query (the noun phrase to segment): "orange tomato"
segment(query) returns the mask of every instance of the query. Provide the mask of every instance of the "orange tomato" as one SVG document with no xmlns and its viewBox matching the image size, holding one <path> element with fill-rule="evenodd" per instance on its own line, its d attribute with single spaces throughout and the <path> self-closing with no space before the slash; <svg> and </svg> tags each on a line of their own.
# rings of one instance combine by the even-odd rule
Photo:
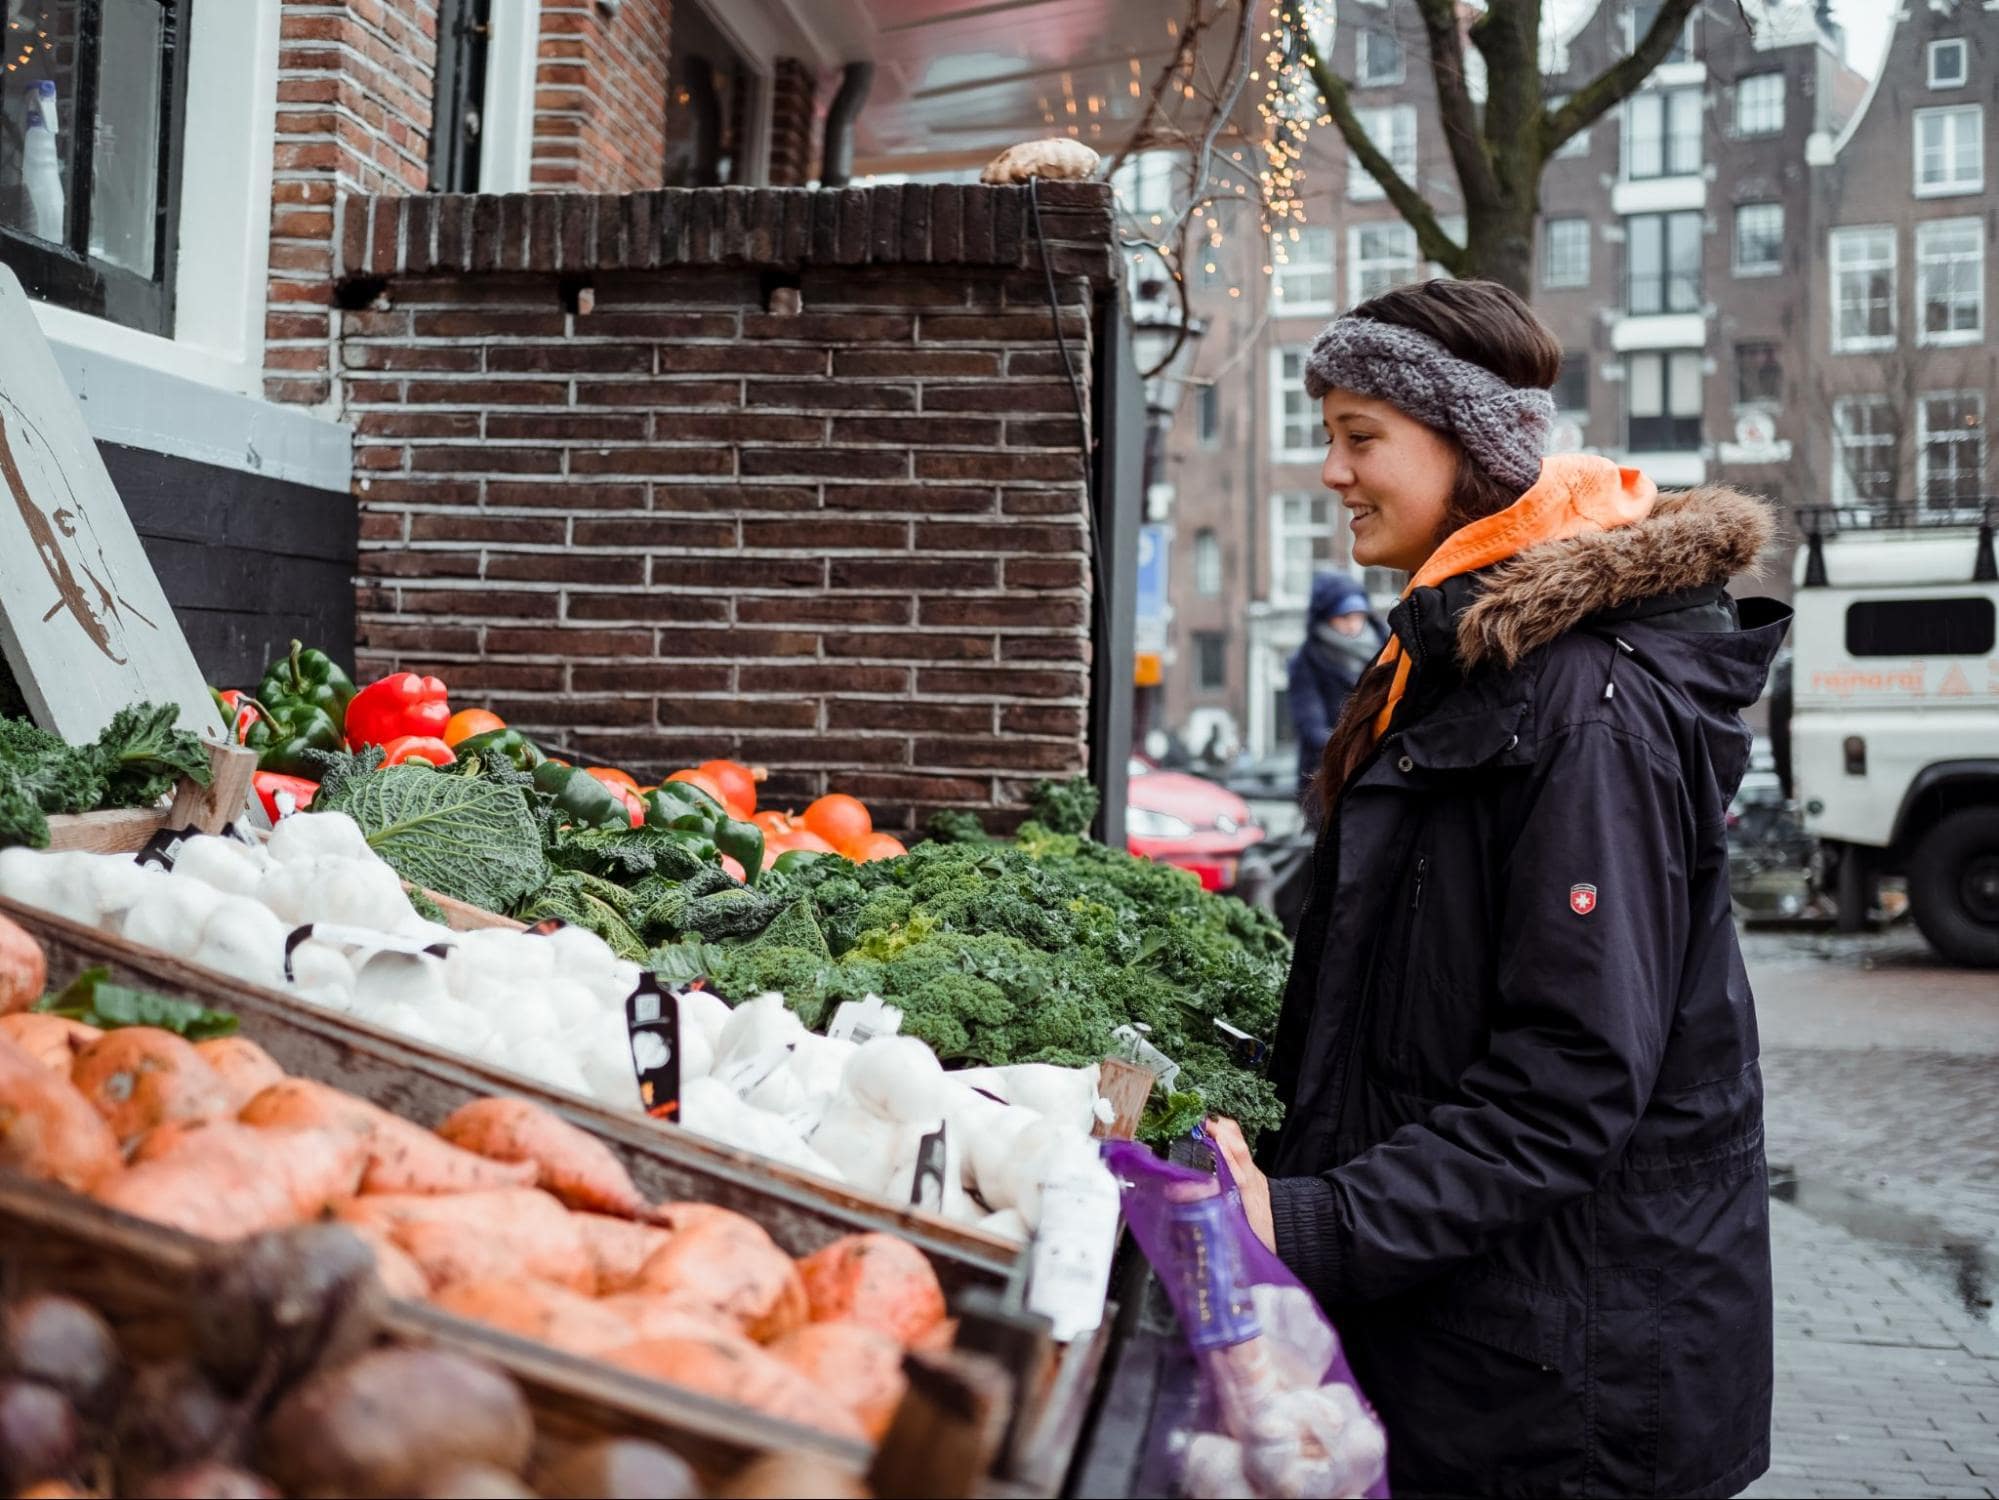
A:
<svg viewBox="0 0 1999 1500">
<path fill-rule="evenodd" d="M 465 709 L 454 713 L 448 721 L 442 737 L 447 745 L 455 748 L 463 739 L 505 728 L 505 722 L 497 715 L 484 709 Z"/>
<path fill-rule="evenodd" d="M 803 821 L 806 827 L 843 854 L 873 832 L 871 815 L 865 805 L 851 796 L 835 793 L 819 798 L 807 808 Z"/>
<path fill-rule="evenodd" d="M 835 854 L 842 852 L 823 838 L 807 829 L 799 828 L 785 840 L 786 848 L 818 853 Z"/>
<path fill-rule="evenodd" d="M 617 769 L 592 767 L 586 769 L 586 773 L 615 790 L 635 791 L 639 788 L 636 780 L 626 772 Z"/>
<path fill-rule="evenodd" d="M 749 820 L 765 833 L 767 841 L 772 838 L 786 836 L 795 831 L 798 826 L 790 814 L 774 810 L 754 813 Z"/>
<path fill-rule="evenodd" d="M 901 842 L 890 835 L 879 833 L 872 833 L 844 851 L 848 857 L 858 863 L 901 857 L 908 851 Z"/>
<path fill-rule="evenodd" d="M 697 774 L 707 776 L 721 789 L 725 806 L 734 819 L 749 820 L 755 812 L 757 803 L 756 777 L 749 767 L 728 760 L 710 760 L 696 768 Z"/>
<path fill-rule="evenodd" d="M 726 809 L 729 802 L 722 789 L 712 778 L 697 770 L 683 769 L 674 773 L 666 779 L 671 782 L 683 782 L 695 787 L 709 796 L 718 804 Z"/>
</svg>

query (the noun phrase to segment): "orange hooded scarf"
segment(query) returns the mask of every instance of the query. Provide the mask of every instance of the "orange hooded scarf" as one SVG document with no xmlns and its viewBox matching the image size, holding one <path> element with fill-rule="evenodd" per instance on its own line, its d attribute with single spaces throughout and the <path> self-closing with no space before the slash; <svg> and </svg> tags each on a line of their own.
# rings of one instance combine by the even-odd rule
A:
<svg viewBox="0 0 1999 1500">
<path fill-rule="evenodd" d="M 1415 575 L 1403 595 L 1506 560 L 1538 544 L 1637 523 L 1650 515 L 1657 493 L 1654 483 L 1637 469 L 1622 468 L 1601 457 L 1581 453 L 1544 457 L 1538 481 L 1510 507 L 1474 522 L 1451 534 Z M 1374 722 L 1374 738 L 1381 738 L 1406 690 L 1412 665 L 1398 638 L 1392 633 L 1377 663 L 1394 664 L 1395 673 L 1386 703 Z"/>
</svg>

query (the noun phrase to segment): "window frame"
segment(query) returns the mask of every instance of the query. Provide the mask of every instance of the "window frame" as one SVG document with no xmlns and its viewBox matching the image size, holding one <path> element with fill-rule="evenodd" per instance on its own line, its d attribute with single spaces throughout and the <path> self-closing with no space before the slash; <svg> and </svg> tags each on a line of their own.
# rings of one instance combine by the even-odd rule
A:
<svg viewBox="0 0 1999 1500">
<path fill-rule="evenodd" d="M 1309 602 L 1312 576 L 1322 566 L 1332 566 L 1337 560 L 1336 545 L 1330 546 L 1324 559 L 1307 554 L 1303 588 L 1295 593 L 1286 590 L 1286 539 L 1301 538 L 1312 544 L 1323 538 L 1330 544 L 1336 544 L 1340 529 L 1338 517 L 1332 508 L 1337 503 L 1330 492 L 1321 490 L 1284 490 L 1273 493 L 1270 498 L 1270 573 L 1269 604 L 1302 608 Z M 1323 507 L 1326 518 L 1323 527 L 1311 522 L 1294 526 L 1286 524 L 1287 509 L 1292 502 L 1300 502 L 1309 507 Z"/>
<path fill-rule="evenodd" d="M 1280 263 L 1273 254 L 1273 311 L 1280 316 L 1330 316 L 1336 309 L 1338 290 L 1335 235 L 1332 227 L 1320 225 L 1296 226 L 1301 236 L 1296 245 L 1287 244 L 1286 251 L 1291 258 Z M 1287 270 L 1295 277 L 1324 275 L 1327 295 L 1322 299 L 1292 299 L 1285 292 Z M 1300 255 L 1308 237 L 1321 237 L 1325 253 L 1323 262 L 1301 260 Z"/>
<path fill-rule="evenodd" d="M 1224 559 L 1218 533 L 1211 527 L 1203 527 L 1196 531 L 1191 548 L 1193 583 L 1197 597 L 1214 598 L 1221 596 L 1225 586 L 1225 572 Z"/>
<path fill-rule="evenodd" d="M 1827 252 L 1831 346 L 1832 353 L 1878 352 L 1896 347 L 1899 335 L 1899 236 L 1894 225 L 1852 225 L 1835 227 L 1828 235 Z M 1879 334 L 1869 333 L 1849 338 L 1842 334 L 1842 275 L 1877 272 L 1885 269 L 1887 277 L 1887 332 Z M 1840 245 L 1864 235 L 1884 237 L 1888 248 L 1885 261 L 1871 261 L 1857 267 L 1841 266 Z"/>
<path fill-rule="evenodd" d="M 175 336 L 183 170 L 189 121 L 186 101 L 192 38 L 192 0 L 155 0 L 161 12 L 161 77 L 158 150 L 153 189 L 153 269 L 150 277 L 89 254 L 95 180 L 94 146 L 98 121 L 97 102 L 101 79 L 103 5 L 100 0 L 83 0 L 78 12 L 76 87 L 67 128 L 66 235 L 60 246 L 8 225 L 0 225 L 0 262 L 12 267 L 31 299 L 169 341 Z"/>
<path fill-rule="evenodd" d="M 1590 220 L 1586 216 L 1563 216 L 1542 219 L 1542 249 L 1541 286 L 1547 290 L 1587 289 L 1592 281 Z M 1557 280 L 1556 229 L 1569 231 L 1572 242 L 1567 248 L 1575 250 L 1575 233 L 1579 228 L 1580 264 L 1564 277 Z"/>
<path fill-rule="evenodd" d="M 1850 506 L 1895 503 L 1899 482 L 1900 443 L 1894 420 L 1894 406 L 1889 397 L 1878 393 L 1860 393 L 1836 399 L 1832 404 L 1830 435 L 1832 443 L 1832 493 L 1835 504 Z M 1885 475 L 1887 482 L 1886 494 L 1864 494 L 1847 456 L 1850 449 L 1887 449 L 1887 466 L 1870 466 L 1865 472 L 1871 475 Z M 1887 414 L 1889 420 L 1885 430 L 1856 432 L 1847 414 L 1861 408 Z"/>
<path fill-rule="evenodd" d="M 1912 194 L 1919 199 L 1982 194 L 1985 185 L 1984 110 L 1982 103 L 1972 102 L 1915 109 L 1912 113 Z M 1925 183 L 1923 173 L 1925 149 L 1924 126 L 1933 120 L 1953 125 L 1967 118 L 1971 119 L 1970 139 L 1975 151 L 1975 177 L 1964 181 L 1950 175 L 1935 183 Z M 1955 127 L 1945 131 L 1946 139 L 1939 144 L 1939 154 L 1954 165 L 1960 133 Z"/>
<path fill-rule="evenodd" d="M 1415 106 L 1410 104 L 1395 104 L 1358 109 L 1354 112 L 1369 140 L 1388 157 L 1390 164 L 1405 181 L 1413 183 L 1420 170 L 1420 144 L 1419 123 Z M 1383 201 L 1387 193 L 1360 164 L 1356 155 L 1349 148 L 1346 193 L 1348 201 Z M 1398 159 L 1398 125 L 1407 123 L 1407 160 Z M 1371 122 L 1386 123 L 1386 144 Z"/>
<path fill-rule="evenodd" d="M 1775 339 L 1749 339 L 1736 341 L 1732 349 L 1734 364 L 1734 404 L 1737 410 L 1752 409 L 1773 410 L 1782 409 L 1784 378 L 1781 356 L 1783 343 Z M 1749 368 L 1744 355 L 1751 350 L 1767 352 L 1761 365 L 1775 365 L 1777 373 L 1777 388 L 1774 393 L 1752 392 L 1745 386 L 1744 373 Z"/>
<path fill-rule="evenodd" d="M 1732 124 L 1735 137 L 1739 139 L 1756 139 L 1782 134 L 1785 128 L 1788 90 L 1786 74 L 1780 68 L 1743 75 L 1735 83 Z M 1760 123 L 1761 117 L 1770 110 L 1767 101 L 1759 101 L 1758 115 L 1759 122 L 1754 129 L 1745 124 L 1744 92 L 1752 85 L 1764 85 L 1775 84 L 1774 123 Z"/>
<path fill-rule="evenodd" d="M 1915 498 L 1920 508 L 1955 511 L 1980 500 L 1985 492 L 1989 456 L 1985 429 L 1986 403 L 1983 389 L 1972 388 L 1922 392 L 1917 396 L 1915 443 L 1916 472 Z M 1970 473 L 1970 493 L 1950 496 L 1944 504 L 1935 504 L 1931 491 L 1931 448 L 1934 442 L 1953 448 L 1969 445 L 1975 456 L 1968 470 L 1958 466 L 1952 473 Z M 1964 435 L 1951 428 L 1934 435 L 1929 426 L 1932 401 L 1970 401 L 1977 414 L 1976 424 Z"/>
<path fill-rule="evenodd" d="M 1704 304 L 1704 254 L 1705 218 L 1701 210 L 1672 210 L 1628 215 L 1624 218 L 1625 242 L 1624 311 L 1631 316 L 1657 316 L 1701 311 Z M 1640 282 L 1633 252 L 1639 226 L 1657 224 L 1658 271 L 1647 274 L 1657 280 L 1657 306 L 1641 307 L 1636 292 Z M 1691 268 L 1676 266 L 1674 261 L 1675 227 L 1683 229 L 1689 224 L 1693 226 Z M 1675 288 L 1691 285 L 1691 296 L 1684 304 L 1675 300 Z"/>
<path fill-rule="evenodd" d="M 1190 633 L 1190 643 L 1194 657 L 1193 690 L 1199 693 L 1225 693 L 1228 686 L 1228 632 L 1221 630 L 1197 630 Z M 1208 653 L 1211 647 L 1214 653 L 1214 664 L 1219 667 L 1218 673 L 1211 679 L 1207 670 L 1210 664 Z"/>
<path fill-rule="evenodd" d="M 1759 200 L 1734 204 L 1733 215 L 1731 257 L 1731 273 L 1738 278 L 1768 277 L 1783 273 L 1784 206 L 1781 200 Z M 1774 243 L 1776 251 L 1774 258 L 1766 261 L 1745 263 L 1742 257 L 1744 217 L 1745 210 L 1774 211 L 1776 218 Z"/>
<path fill-rule="evenodd" d="M 1219 445 L 1222 428 L 1219 388 L 1210 382 L 1195 389 L 1195 430 L 1196 442 L 1202 449 L 1211 450 Z"/>
<path fill-rule="evenodd" d="M 1588 349 L 1576 349 L 1563 351 L 1555 384 L 1549 389 L 1559 414 L 1587 416 L 1589 408 L 1590 386 L 1590 357 Z M 1580 371 L 1581 404 L 1565 403 L 1561 398 L 1565 385 L 1573 371 Z"/>
<path fill-rule="evenodd" d="M 1931 90 L 1964 88 L 1969 83 L 1969 54 L 1967 38 L 1960 37 L 1934 39 L 1928 43 L 1926 50 L 1926 87 Z M 1939 82 L 1937 70 L 1937 58 L 1948 50 L 1954 50 L 1959 60 L 1959 71 L 1955 81 Z"/>
<path fill-rule="evenodd" d="M 1319 463 L 1322 457 L 1320 441 L 1324 426 L 1315 405 L 1305 393 L 1302 382 L 1303 366 L 1307 350 L 1305 345 L 1281 345 L 1270 350 L 1271 388 L 1271 408 L 1270 458 L 1273 463 Z M 1305 428 L 1309 440 L 1306 446 L 1288 446 L 1286 441 L 1294 424 L 1287 400 L 1294 395 L 1305 404 Z M 1294 355 L 1298 361 L 1298 373 L 1288 377 L 1284 367 L 1286 359 Z"/>
<path fill-rule="evenodd" d="M 1348 306 L 1354 306 L 1368 299 L 1360 294 L 1366 270 L 1390 266 L 1408 266 L 1408 276 L 1390 285 L 1401 285 L 1416 279 L 1421 267 L 1421 258 L 1413 227 L 1399 219 L 1384 219 L 1348 225 Z M 1402 237 L 1407 247 L 1407 259 L 1368 258 L 1361 255 L 1360 247 L 1363 234 L 1384 230 Z"/>
<path fill-rule="evenodd" d="M 1703 90 L 1695 86 L 1643 90 L 1625 101 L 1624 127 L 1624 181 L 1651 181 L 1700 175 L 1705 167 Z M 1638 171 L 1634 165 L 1634 155 L 1641 141 L 1635 116 L 1654 107 L 1658 113 L 1657 148 L 1660 168 L 1656 171 Z M 1681 105 L 1691 99 L 1694 127 L 1690 136 L 1674 129 Z M 1683 145 L 1690 138 L 1695 158 L 1688 165 L 1675 149 L 1676 142 Z"/>
<path fill-rule="evenodd" d="M 1360 26 L 1356 35 L 1355 58 L 1355 87 L 1383 87 L 1400 85 L 1406 81 L 1407 70 L 1406 49 L 1391 20 L 1379 23 Z M 1373 61 L 1369 44 L 1370 38 L 1383 38 L 1395 47 L 1395 65 L 1392 76 L 1377 73 L 1368 65 Z"/>
<path fill-rule="evenodd" d="M 1625 391 L 1625 446 L 1628 453 L 1662 453 L 1697 452 L 1702 445 L 1705 408 L 1704 370 L 1700 368 L 1704 356 L 1699 349 L 1634 350 L 1624 355 Z M 1634 374 L 1637 364 L 1650 359 L 1659 363 L 1661 413 L 1640 417 L 1632 409 L 1631 393 L 1636 387 Z M 1674 373 L 1686 361 L 1695 365 L 1695 409 L 1690 415 L 1673 411 Z M 1636 424 L 1640 422 L 1660 422 L 1656 441 L 1639 441 Z"/>
<path fill-rule="evenodd" d="M 1981 217 L 1920 220 L 1915 227 L 1914 251 L 1915 265 L 1915 337 L 1919 347 L 1949 347 L 1983 343 L 1985 335 L 1985 225 Z M 1933 333 L 1927 327 L 1929 299 L 1926 289 L 1927 275 L 1933 266 L 1952 264 L 1937 257 L 1926 256 L 1926 242 L 1940 236 L 1944 231 L 1968 232 L 1971 249 L 1969 259 L 1972 267 L 1970 299 L 1976 314 L 1975 325 L 1969 329 L 1949 329 Z"/>
</svg>

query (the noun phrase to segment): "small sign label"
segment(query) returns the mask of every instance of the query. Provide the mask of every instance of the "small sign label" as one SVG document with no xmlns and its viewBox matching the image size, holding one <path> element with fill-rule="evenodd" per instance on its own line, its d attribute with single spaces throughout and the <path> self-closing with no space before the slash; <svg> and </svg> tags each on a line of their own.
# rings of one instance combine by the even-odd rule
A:
<svg viewBox="0 0 1999 1500">
<path fill-rule="evenodd" d="M 1150 1028 L 1143 1023 L 1128 1023 L 1115 1029 L 1112 1034 L 1117 1046 L 1117 1055 L 1146 1069 L 1153 1074 L 1159 1091 L 1170 1093 L 1180 1066 L 1148 1040 Z"/>
<path fill-rule="evenodd" d="M 910 1202 L 915 1209 L 942 1214 L 948 1164 L 947 1123 L 940 1121 L 937 1129 L 924 1135 L 918 1143 Z"/>
<path fill-rule="evenodd" d="M 655 975 L 643 972 L 625 1005 L 632 1059 L 642 1107 L 651 1118 L 674 1121 L 680 1108 L 680 1018 L 677 992 L 662 990 Z"/>
<path fill-rule="evenodd" d="M 1029 1310 L 1050 1318 L 1055 1339 L 1067 1342 L 1096 1329 L 1102 1321 L 1117 1237 L 1120 1201 L 1115 1179 L 1100 1165 L 1088 1172 L 1071 1169 L 1043 1183 L 1039 1228 L 1030 1245 L 1026 1304 Z"/>
<path fill-rule="evenodd" d="M 1587 916 L 1595 910 L 1598 903 L 1598 889 L 1592 884 L 1583 883 L 1572 886 L 1569 896 L 1571 908 L 1578 915 Z"/>
<path fill-rule="evenodd" d="M 902 1018 L 902 1010 L 872 995 L 860 1002 L 841 1002 L 826 1032 L 829 1039 L 850 1041 L 859 1046 L 879 1036 L 898 1034 Z"/>
<path fill-rule="evenodd" d="M 155 832 L 135 856 L 135 863 L 141 867 L 148 867 L 170 872 L 174 867 L 181 844 L 192 835 L 192 829 L 162 829 Z"/>
</svg>

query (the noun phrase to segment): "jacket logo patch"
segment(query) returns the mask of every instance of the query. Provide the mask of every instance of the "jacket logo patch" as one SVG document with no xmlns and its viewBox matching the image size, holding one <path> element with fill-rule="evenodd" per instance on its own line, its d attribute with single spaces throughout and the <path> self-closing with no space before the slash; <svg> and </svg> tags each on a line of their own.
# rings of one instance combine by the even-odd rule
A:
<svg viewBox="0 0 1999 1500">
<path fill-rule="evenodd" d="M 1593 884 L 1580 883 L 1571 887 L 1569 894 L 1569 904 L 1576 914 L 1586 916 L 1592 913 L 1596 907 L 1598 898 L 1597 889 Z"/>
</svg>

